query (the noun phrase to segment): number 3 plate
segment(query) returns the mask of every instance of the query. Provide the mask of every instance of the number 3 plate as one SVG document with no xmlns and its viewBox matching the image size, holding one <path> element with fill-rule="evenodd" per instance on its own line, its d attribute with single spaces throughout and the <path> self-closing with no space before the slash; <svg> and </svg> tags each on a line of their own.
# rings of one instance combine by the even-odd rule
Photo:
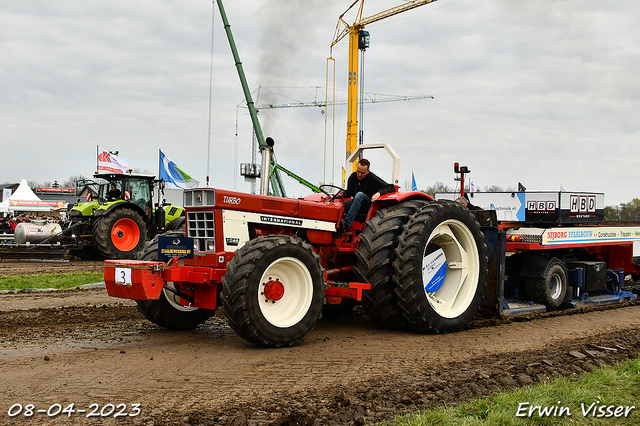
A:
<svg viewBox="0 0 640 426">
<path fill-rule="evenodd" d="M 131 269 L 127 268 L 115 268 L 115 278 L 116 284 L 121 285 L 130 286 L 132 285 L 131 278 Z"/>
</svg>

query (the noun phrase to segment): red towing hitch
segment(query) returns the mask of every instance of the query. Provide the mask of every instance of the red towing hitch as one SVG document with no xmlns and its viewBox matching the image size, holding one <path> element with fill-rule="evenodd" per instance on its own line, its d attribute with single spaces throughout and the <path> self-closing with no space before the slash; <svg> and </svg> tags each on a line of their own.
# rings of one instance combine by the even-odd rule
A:
<svg viewBox="0 0 640 426">
<path fill-rule="evenodd" d="M 166 283 L 162 275 L 162 271 L 168 266 L 165 263 L 156 261 L 152 262 L 148 261 L 128 260 L 106 260 L 105 263 L 104 277 L 107 291 L 110 296 L 136 300 L 153 300 L 158 299 Z"/>
</svg>

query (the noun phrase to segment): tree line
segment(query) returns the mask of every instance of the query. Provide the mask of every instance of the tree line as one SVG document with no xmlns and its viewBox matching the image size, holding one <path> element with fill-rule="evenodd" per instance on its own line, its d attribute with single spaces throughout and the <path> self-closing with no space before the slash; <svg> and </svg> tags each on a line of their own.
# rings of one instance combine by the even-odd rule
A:
<svg viewBox="0 0 640 426">
<path fill-rule="evenodd" d="M 92 177 L 87 177 L 83 175 L 73 175 L 61 182 L 55 181 L 48 181 L 40 182 L 28 180 L 27 182 L 30 188 L 35 191 L 36 188 L 51 188 L 56 187 L 77 189 L 78 182 L 85 180 L 92 180 Z M 153 174 L 153 173 L 146 169 L 135 168 L 131 171 L 134 173 Z M 14 182 L 4 182 L 4 184 L 9 184 Z"/>
<path fill-rule="evenodd" d="M 436 193 L 447 193 L 458 192 L 459 190 L 443 183 L 439 181 L 434 184 L 429 186 L 425 189 L 421 189 L 418 191 L 426 193 L 434 197 Z M 503 188 L 496 185 L 490 185 L 492 186 L 487 186 L 483 189 L 477 188 L 475 192 L 515 192 L 516 188 L 510 187 Z M 411 183 L 407 179 L 404 183 L 404 190 L 407 191 L 411 190 Z M 467 192 L 469 192 L 467 187 Z"/>
</svg>

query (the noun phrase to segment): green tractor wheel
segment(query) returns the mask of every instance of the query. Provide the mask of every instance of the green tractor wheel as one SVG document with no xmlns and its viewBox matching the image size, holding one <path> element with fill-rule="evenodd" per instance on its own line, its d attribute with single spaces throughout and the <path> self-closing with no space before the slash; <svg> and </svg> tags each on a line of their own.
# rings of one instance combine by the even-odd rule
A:
<svg viewBox="0 0 640 426">
<path fill-rule="evenodd" d="M 93 228 L 93 238 L 95 247 L 104 258 L 109 259 L 135 259 L 136 255 L 142 248 L 147 239 L 147 232 L 146 225 L 142 217 L 134 210 L 130 208 L 124 207 L 112 211 L 101 217 L 97 220 Z"/>
</svg>

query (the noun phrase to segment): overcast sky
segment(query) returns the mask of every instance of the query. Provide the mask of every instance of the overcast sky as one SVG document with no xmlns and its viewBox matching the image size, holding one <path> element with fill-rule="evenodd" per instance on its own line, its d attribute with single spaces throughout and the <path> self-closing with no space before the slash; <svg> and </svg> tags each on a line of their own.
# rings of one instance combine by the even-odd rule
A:
<svg viewBox="0 0 640 426">
<path fill-rule="evenodd" d="M 415 175 L 419 189 L 439 181 L 454 186 L 453 163 L 457 161 L 473 170 L 469 176 L 480 190 L 491 185 L 515 188 L 520 181 L 530 190 L 557 190 L 605 192 L 605 205 L 614 205 L 640 196 L 634 185 L 640 180 L 637 154 L 639 134 L 640 9 L 634 1 L 441 0 L 368 26 L 372 45 L 365 53 L 366 92 L 400 95 L 433 95 L 435 99 L 365 105 L 365 143 L 390 142 L 402 160 L 400 185 Z M 116 151 L 136 168 L 158 173 L 158 149 L 204 185 L 207 169 L 212 17 L 211 1 L 32 1 L 4 2 L 0 12 L 0 138 L 3 153 L 0 171 L 1 182 L 66 180 L 71 175 L 91 176 L 96 169 L 96 145 Z M 256 103 L 307 101 L 324 95 L 326 60 L 338 17 L 353 0 L 233 0 L 225 5 L 249 83 L 256 96 L 258 87 L 295 87 L 300 89 L 271 89 L 294 99 L 279 98 L 262 89 Z M 217 8 L 212 18 L 214 35 L 212 124 L 209 169 L 212 187 L 250 191 L 240 175 L 238 163 L 251 161 L 251 127 L 246 109 L 239 109 L 243 96 Z M 278 162 L 313 183 L 338 181 L 345 153 L 346 109 L 337 108 L 335 131 L 335 173 L 331 172 L 333 138 L 330 118 L 325 138 L 325 121 L 320 107 L 261 110 L 264 133 L 275 138 Z M 347 39 L 334 46 L 337 95 L 346 98 Z M 391 163 L 380 153 L 370 154 L 373 172 L 390 181 Z M 402 3 L 398 0 L 367 0 L 364 14 L 368 16 Z M 303 195 L 307 190 L 287 180 L 289 196 Z"/>
</svg>

